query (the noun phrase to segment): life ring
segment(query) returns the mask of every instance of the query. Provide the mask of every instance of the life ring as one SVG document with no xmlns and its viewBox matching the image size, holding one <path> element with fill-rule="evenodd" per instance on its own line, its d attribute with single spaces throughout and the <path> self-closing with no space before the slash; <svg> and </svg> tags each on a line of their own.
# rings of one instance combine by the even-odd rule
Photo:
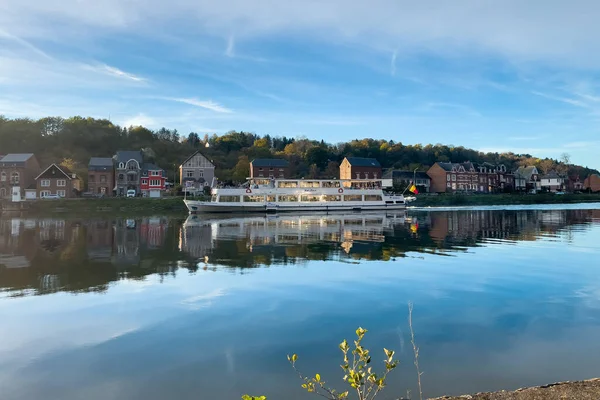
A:
<svg viewBox="0 0 600 400">
<path fill-rule="evenodd" d="M 343 193 L 343 189 L 341 188 L 339 188 L 338 191 L 338 193 Z"/>
<path fill-rule="evenodd" d="M 252 190 L 250 189 L 246 189 L 246 193 L 252 193 Z"/>
</svg>

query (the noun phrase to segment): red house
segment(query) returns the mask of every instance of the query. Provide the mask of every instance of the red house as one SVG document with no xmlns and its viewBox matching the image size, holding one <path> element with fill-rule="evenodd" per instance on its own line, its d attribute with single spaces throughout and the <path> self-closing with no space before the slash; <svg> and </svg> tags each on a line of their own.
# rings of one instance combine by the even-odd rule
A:
<svg viewBox="0 0 600 400">
<path fill-rule="evenodd" d="M 149 197 L 156 198 L 161 197 L 162 193 L 166 190 L 166 174 L 164 170 L 154 164 L 148 163 L 144 163 L 142 166 L 142 170 L 140 182 L 140 191 L 144 197 Z"/>
</svg>

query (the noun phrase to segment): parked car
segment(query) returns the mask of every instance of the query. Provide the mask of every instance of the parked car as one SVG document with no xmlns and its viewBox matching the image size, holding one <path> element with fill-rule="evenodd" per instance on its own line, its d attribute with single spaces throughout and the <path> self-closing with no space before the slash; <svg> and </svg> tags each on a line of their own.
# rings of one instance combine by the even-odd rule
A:
<svg viewBox="0 0 600 400">
<path fill-rule="evenodd" d="M 126 196 L 128 198 L 133 197 L 131 198 L 136 197 L 136 191 L 132 189 L 131 189 L 127 191 Z"/>
<path fill-rule="evenodd" d="M 48 194 L 40 198 L 43 199 L 50 199 L 48 200 L 55 199 L 61 199 L 61 197 L 59 195 L 55 194 Z"/>
<path fill-rule="evenodd" d="M 558 191 L 554 193 L 557 195 L 563 195 L 566 193 L 564 192 Z"/>
</svg>

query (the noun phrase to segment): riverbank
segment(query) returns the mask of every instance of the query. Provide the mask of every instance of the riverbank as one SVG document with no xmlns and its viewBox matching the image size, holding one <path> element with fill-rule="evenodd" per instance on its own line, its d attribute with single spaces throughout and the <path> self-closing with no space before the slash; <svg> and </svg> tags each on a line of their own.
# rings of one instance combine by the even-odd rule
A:
<svg viewBox="0 0 600 400">
<path fill-rule="evenodd" d="M 567 399 L 586 400 L 596 400 L 600 399 L 600 378 L 585 381 L 567 382 L 563 382 L 543 386 L 520 389 L 513 391 L 504 391 L 489 393 L 480 393 L 472 395 L 454 396 L 445 396 L 430 400 L 530 400 L 563 400 Z"/>
<path fill-rule="evenodd" d="M 491 194 L 485 195 L 481 194 L 463 195 L 446 194 L 438 195 L 418 195 L 416 200 L 410 204 L 411 206 L 420 207 L 470 206 L 494 205 L 523 205 L 546 204 L 564 204 L 594 202 L 600 202 L 600 194 L 570 194 L 558 195 L 549 193 L 547 194 L 527 195 L 519 194 Z"/>
</svg>

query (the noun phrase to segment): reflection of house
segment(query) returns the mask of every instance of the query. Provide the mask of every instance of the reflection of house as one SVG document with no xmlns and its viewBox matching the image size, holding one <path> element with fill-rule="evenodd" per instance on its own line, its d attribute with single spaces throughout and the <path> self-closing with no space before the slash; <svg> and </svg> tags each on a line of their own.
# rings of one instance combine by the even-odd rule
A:
<svg viewBox="0 0 600 400">
<path fill-rule="evenodd" d="M 113 231 L 112 223 L 107 220 L 93 220 L 87 226 L 86 246 L 88 258 L 97 261 L 110 261 L 112 255 L 113 237 L 114 232 Z"/>
<path fill-rule="evenodd" d="M 430 190 L 431 180 L 429 176 L 426 172 L 417 171 L 417 172 L 412 171 L 398 170 L 388 170 L 383 176 L 384 179 L 393 179 L 393 185 L 396 186 L 405 187 L 414 181 L 420 193 L 428 193 Z"/>
<path fill-rule="evenodd" d="M 167 221 L 161 218 L 155 217 L 150 218 L 146 218 L 142 219 L 140 229 L 141 242 L 146 244 L 147 248 L 160 248 L 164 243 L 166 230 L 168 225 Z"/>
<path fill-rule="evenodd" d="M 129 264 L 138 265 L 140 261 L 140 238 L 139 225 L 136 223 L 128 225 L 128 220 L 116 220 L 114 227 L 114 243 L 113 262 L 117 264 Z"/>
<path fill-rule="evenodd" d="M 340 173 L 340 179 L 382 179 L 382 168 L 380 164 L 376 159 L 371 158 L 347 157 L 342 162 L 339 167 Z"/>
<path fill-rule="evenodd" d="M 97 194 L 101 194 L 105 196 L 112 196 L 114 185 L 114 179 L 113 158 L 104 158 L 92 157 L 89 162 L 88 167 L 88 191 Z"/>
<path fill-rule="evenodd" d="M 592 192 L 596 192 L 600 191 L 600 175 L 594 174 L 592 174 L 585 179 L 584 184 L 584 189 Z"/>
<path fill-rule="evenodd" d="M 20 187 L 19 191 L 24 197 L 24 189 L 29 187 L 35 183 L 35 178 L 39 173 L 41 169 L 37 160 L 34 154 L 29 153 L 27 154 L 8 154 L 0 159 L 0 199 L 10 197 L 12 193 L 13 187 Z"/>
<path fill-rule="evenodd" d="M 555 171 L 550 171 L 549 173 L 541 176 L 540 179 L 540 187 L 545 190 L 553 192 L 560 191 L 564 189 L 564 178 L 560 177 Z"/>
<path fill-rule="evenodd" d="M 186 159 L 179 167 L 180 180 L 183 190 L 192 193 L 201 192 L 205 186 L 211 186 L 213 182 L 215 168 L 211 161 L 203 155 L 200 151 L 197 151 Z"/>
<path fill-rule="evenodd" d="M 81 189 L 81 180 L 66 167 L 53 164 L 48 167 L 40 174 L 35 178 L 37 187 L 37 193 L 39 198 L 43 198 L 49 195 L 57 195 L 63 198 L 72 198 L 77 196 L 77 194 Z"/>
<path fill-rule="evenodd" d="M 250 177 L 253 178 L 289 178 L 289 161 L 282 159 L 255 159 L 250 162 Z"/>
<path fill-rule="evenodd" d="M 116 182 L 115 191 L 117 196 L 125 196 L 128 190 L 135 190 L 136 195 L 140 194 L 140 180 L 142 168 L 143 158 L 141 151 L 117 151 L 115 158 L 115 168 Z"/>
<path fill-rule="evenodd" d="M 533 190 L 538 191 L 541 187 L 541 183 L 539 177 L 539 172 L 535 166 L 523 167 L 523 166 L 518 168 L 514 174 L 515 178 L 515 189 L 519 191 L 528 191 Z"/>
</svg>

